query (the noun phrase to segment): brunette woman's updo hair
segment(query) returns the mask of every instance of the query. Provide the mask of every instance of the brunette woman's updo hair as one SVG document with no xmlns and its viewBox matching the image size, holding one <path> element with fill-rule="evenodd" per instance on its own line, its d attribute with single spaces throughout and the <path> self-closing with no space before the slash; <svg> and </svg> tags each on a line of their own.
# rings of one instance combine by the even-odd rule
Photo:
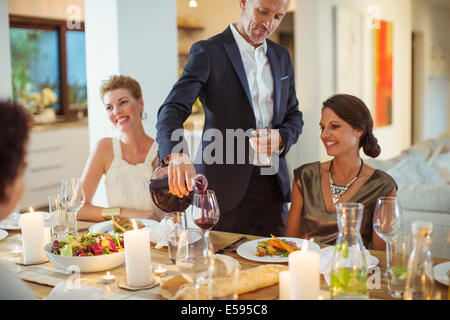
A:
<svg viewBox="0 0 450 320">
<path fill-rule="evenodd" d="M 362 147 L 365 154 L 375 159 L 380 154 L 381 150 L 377 139 L 373 134 L 373 120 L 369 110 L 362 100 L 354 96 L 346 94 L 336 94 L 327 99 L 323 104 L 322 112 L 324 108 L 330 108 L 340 118 L 351 125 L 355 129 L 359 129 L 363 131 L 363 133 L 360 139 L 359 147 Z"/>
<path fill-rule="evenodd" d="M 26 145 L 29 138 L 29 134 L 32 124 L 32 119 L 28 111 L 20 104 L 11 100 L 0 100 L 0 113 L 2 117 L 2 123 L 0 126 L 0 185 L 0 204 L 7 200 L 5 191 L 8 185 L 12 184 L 24 167 L 26 151 Z"/>
</svg>

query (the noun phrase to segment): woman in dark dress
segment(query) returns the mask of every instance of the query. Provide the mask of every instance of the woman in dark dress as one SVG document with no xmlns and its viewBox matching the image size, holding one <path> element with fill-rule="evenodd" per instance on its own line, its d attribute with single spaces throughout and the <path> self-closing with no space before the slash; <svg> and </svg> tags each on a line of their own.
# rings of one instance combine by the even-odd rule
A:
<svg viewBox="0 0 450 320">
<path fill-rule="evenodd" d="M 365 165 L 359 154 L 361 147 L 366 155 L 374 158 L 378 156 L 381 150 L 373 133 L 373 121 L 366 105 L 359 98 L 344 94 L 339 94 L 331 97 L 323 103 L 322 116 L 320 121 L 321 139 L 329 156 L 334 159 L 323 163 L 317 162 L 305 164 L 294 170 L 294 180 L 292 190 L 292 201 L 287 223 L 286 237 L 314 238 L 316 242 L 327 244 L 334 244 L 338 234 L 338 230 L 335 204 L 345 202 L 358 202 L 364 204 L 364 212 L 360 231 L 366 248 L 371 249 L 385 250 L 385 243 L 374 231 L 372 225 L 374 208 L 378 197 L 389 196 L 396 196 L 397 184 L 387 173 Z"/>
</svg>

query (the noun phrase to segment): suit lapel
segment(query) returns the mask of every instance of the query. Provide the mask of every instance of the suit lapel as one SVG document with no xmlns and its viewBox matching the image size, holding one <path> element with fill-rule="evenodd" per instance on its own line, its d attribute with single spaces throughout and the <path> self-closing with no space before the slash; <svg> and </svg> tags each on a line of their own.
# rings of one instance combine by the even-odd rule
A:
<svg viewBox="0 0 450 320">
<path fill-rule="evenodd" d="M 243 87 L 245 91 L 250 104 L 253 110 L 252 98 L 250 93 L 249 86 L 248 82 L 241 56 L 236 42 L 231 31 L 230 26 L 223 32 L 224 42 L 224 47 L 226 52 Z"/>
<path fill-rule="evenodd" d="M 278 58 L 272 46 L 268 40 L 267 46 L 268 44 L 267 51 L 267 55 L 271 68 L 274 85 L 274 104 L 273 117 L 272 124 L 274 124 L 279 110 L 281 95 L 280 97 L 281 91 L 281 83 L 280 66 Z"/>
</svg>

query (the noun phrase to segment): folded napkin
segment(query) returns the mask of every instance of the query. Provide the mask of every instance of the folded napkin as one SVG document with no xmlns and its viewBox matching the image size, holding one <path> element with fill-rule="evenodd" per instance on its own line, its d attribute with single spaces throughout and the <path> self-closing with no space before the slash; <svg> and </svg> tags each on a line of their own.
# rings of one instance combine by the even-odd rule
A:
<svg viewBox="0 0 450 320">
<path fill-rule="evenodd" d="M 171 226 L 171 222 L 168 218 L 164 218 L 160 221 L 158 229 L 153 231 L 155 240 L 154 242 L 156 242 L 155 248 L 158 249 L 168 246 L 168 239 L 169 231 Z"/>
<path fill-rule="evenodd" d="M 330 285 L 330 279 L 332 263 L 335 249 L 335 246 L 329 246 L 331 247 L 326 247 L 321 249 L 320 252 L 320 273 L 324 275 L 325 280 L 328 285 Z M 370 266 L 371 256 L 369 252 L 369 251 L 364 248 L 364 253 L 366 260 L 366 262 L 368 267 Z M 351 252 L 355 248 L 351 247 L 347 249 L 349 249 L 349 254 L 351 254 Z"/>
<path fill-rule="evenodd" d="M 69 281 L 63 281 L 56 286 L 49 294 L 44 300 L 101 300 L 103 296 L 103 292 L 99 289 L 94 288 L 80 285 L 81 286 L 74 286 L 69 283 Z"/>
</svg>

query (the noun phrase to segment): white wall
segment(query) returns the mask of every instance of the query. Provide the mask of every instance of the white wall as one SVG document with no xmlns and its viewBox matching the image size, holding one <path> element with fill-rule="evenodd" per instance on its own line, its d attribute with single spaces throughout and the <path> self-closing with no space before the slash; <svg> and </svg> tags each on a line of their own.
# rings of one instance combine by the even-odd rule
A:
<svg viewBox="0 0 450 320">
<path fill-rule="evenodd" d="M 416 52 L 415 67 L 418 69 L 415 78 L 416 83 L 414 87 L 416 95 L 414 99 L 415 109 L 414 117 L 416 120 L 413 127 L 415 140 L 417 141 L 434 138 L 443 132 L 450 131 L 450 35 L 450 6 L 442 6 L 422 0 L 413 0 L 412 5 L 412 27 L 414 32 L 418 34 L 419 41 L 415 45 Z"/>
<path fill-rule="evenodd" d="M 11 66 L 10 52 L 9 29 L 8 4 L 8 0 L 0 0 L 0 61 L 0 99 L 8 98 L 12 98 Z"/>
<path fill-rule="evenodd" d="M 104 107 L 99 95 L 99 87 L 102 81 L 114 74 L 124 74 L 135 78 L 140 84 L 143 92 L 144 108 L 148 115 L 144 123 L 145 132 L 155 138 L 157 113 L 159 107 L 163 102 L 177 78 L 177 40 L 176 17 L 176 0 L 157 1 L 139 0 L 85 0 L 85 9 L 86 54 L 88 97 L 89 127 L 89 139 L 91 151 L 100 138 L 116 135 L 106 116 Z M 102 182 L 92 202 L 100 205 L 105 205 L 104 187 Z"/>
<path fill-rule="evenodd" d="M 365 15 L 368 6 L 374 4 L 379 6 L 381 10 L 381 19 L 393 22 L 394 37 L 393 104 L 393 125 L 377 129 L 374 132 L 379 141 L 382 151 L 379 159 L 386 159 L 397 155 L 410 145 L 411 113 L 411 27 L 410 0 L 319 0 L 298 0 L 296 6 L 295 30 L 296 34 L 296 88 L 301 110 L 304 116 L 305 125 L 304 130 L 297 144 L 288 155 L 288 164 L 291 170 L 304 163 L 326 159 L 326 153 L 320 141 L 319 121 L 320 121 L 322 102 L 335 93 L 335 86 L 333 78 L 334 67 L 333 24 L 333 7 L 337 5 L 341 7 L 359 12 Z M 362 98 L 371 109 L 373 105 L 372 79 L 367 64 L 364 68 L 363 81 L 364 93 Z M 365 38 L 363 51 L 367 62 L 371 51 L 368 48 L 369 43 L 367 39 L 368 29 Z"/>
</svg>

